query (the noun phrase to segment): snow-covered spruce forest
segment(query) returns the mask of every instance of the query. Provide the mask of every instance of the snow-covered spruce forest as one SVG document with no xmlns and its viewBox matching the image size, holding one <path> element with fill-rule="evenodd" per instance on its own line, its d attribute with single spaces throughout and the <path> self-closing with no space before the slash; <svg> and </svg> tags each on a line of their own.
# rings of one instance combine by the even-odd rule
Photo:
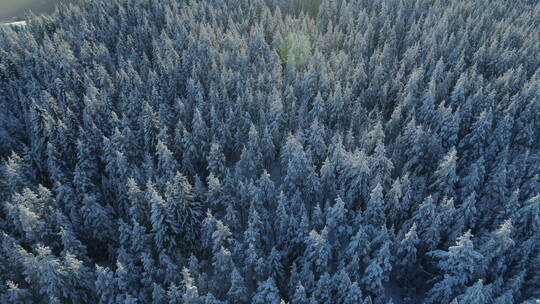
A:
<svg viewBox="0 0 540 304">
<path fill-rule="evenodd" d="M 328 0 L 303 2 L 250 0 L 85 0 L 81 7 L 61 7 L 53 15 L 32 18 L 25 27 L 0 27 L 0 303 L 127 303 L 260 304 L 373 303 L 478 304 L 539 303 L 540 287 L 540 2 L 494 0 Z"/>
</svg>

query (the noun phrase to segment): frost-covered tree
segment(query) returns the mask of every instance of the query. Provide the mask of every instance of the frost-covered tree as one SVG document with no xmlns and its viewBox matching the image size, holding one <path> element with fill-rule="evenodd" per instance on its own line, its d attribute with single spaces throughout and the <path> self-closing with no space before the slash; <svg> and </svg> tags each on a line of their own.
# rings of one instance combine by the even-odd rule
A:
<svg viewBox="0 0 540 304">
<path fill-rule="evenodd" d="M 235 266 L 231 275 L 231 286 L 227 293 L 227 298 L 230 302 L 237 303 L 246 303 L 248 299 L 248 295 L 244 279 Z"/>
<path fill-rule="evenodd" d="M 470 231 L 469 231 L 457 239 L 456 245 L 449 247 L 448 251 L 435 251 L 431 254 L 438 259 L 438 266 L 443 273 L 441 278 L 428 293 L 427 303 L 440 302 L 438 301 L 448 302 L 456 296 L 464 292 L 466 285 L 477 275 L 479 264 L 484 257 L 474 249 Z"/>
<path fill-rule="evenodd" d="M 452 147 L 443 160 L 439 165 L 437 170 L 434 174 L 434 180 L 431 186 L 432 191 L 436 193 L 441 197 L 445 196 L 448 197 L 455 197 L 455 183 L 457 182 L 458 178 L 456 170 L 457 154 L 456 148 Z"/>
<path fill-rule="evenodd" d="M 264 304 L 268 303 L 273 304 L 279 304 L 281 299 L 280 300 L 279 292 L 276 286 L 275 282 L 273 278 L 269 278 L 268 280 L 259 283 L 258 286 L 257 291 L 252 298 L 252 302 L 258 304 Z"/>
</svg>

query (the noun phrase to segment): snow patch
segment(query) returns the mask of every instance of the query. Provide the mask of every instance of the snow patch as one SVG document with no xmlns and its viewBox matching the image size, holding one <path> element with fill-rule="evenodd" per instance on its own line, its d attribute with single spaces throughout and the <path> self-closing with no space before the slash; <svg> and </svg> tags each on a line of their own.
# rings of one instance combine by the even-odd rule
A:
<svg viewBox="0 0 540 304">
<path fill-rule="evenodd" d="M 0 24 L 2 26 L 26 26 L 26 21 L 19 21 L 15 22 L 5 23 Z"/>
</svg>

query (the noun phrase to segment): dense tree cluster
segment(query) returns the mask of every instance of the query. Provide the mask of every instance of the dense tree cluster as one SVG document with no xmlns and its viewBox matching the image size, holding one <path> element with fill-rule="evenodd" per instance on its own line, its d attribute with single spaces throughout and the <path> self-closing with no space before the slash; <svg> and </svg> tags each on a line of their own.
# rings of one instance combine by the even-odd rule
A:
<svg viewBox="0 0 540 304">
<path fill-rule="evenodd" d="M 26 27 L 0 27 L 0 303 L 268 303 L 273 304 L 352 303 L 536 303 L 540 294 L 540 3 L 536 1 L 474 0 L 443 1 L 383 0 L 266 1 L 260 0 L 86 0 L 81 7 L 62 7 L 53 16 L 31 19 Z"/>
</svg>

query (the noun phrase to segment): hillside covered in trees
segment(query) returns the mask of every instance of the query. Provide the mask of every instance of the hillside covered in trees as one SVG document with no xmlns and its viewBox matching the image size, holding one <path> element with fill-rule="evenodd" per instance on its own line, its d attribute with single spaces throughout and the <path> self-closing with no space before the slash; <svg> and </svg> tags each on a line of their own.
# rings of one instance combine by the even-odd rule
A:
<svg viewBox="0 0 540 304">
<path fill-rule="evenodd" d="M 32 18 L 25 27 L 0 27 L 0 303 L 52 303 L 337 304 L 440 303 L 467 304 L 539 303 L 540 287 L 540 1 L 473 0 L 328 0 L 316 1 L 242 0 L 93 0 L 76 7 L 61 7 L 54 15 Z"/>
</svg>

